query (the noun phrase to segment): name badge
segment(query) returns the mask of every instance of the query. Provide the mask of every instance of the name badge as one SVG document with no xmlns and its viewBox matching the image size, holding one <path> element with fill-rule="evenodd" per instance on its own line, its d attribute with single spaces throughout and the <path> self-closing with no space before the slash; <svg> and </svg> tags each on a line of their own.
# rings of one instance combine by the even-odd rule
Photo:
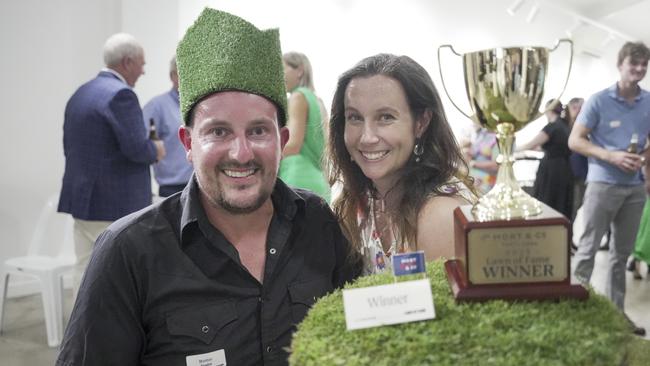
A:
<svg viewBox="0 0 650 366">
<path fill-rule="evenodd" d="M 609 122 L 610 128 L 617 128 L 621 126 L 621 121 L 619 120 L 614 120 Z"/>
<path fill-rule="evenodd" d="M 394 276 L 399 276 L 411 274 L 422 273 L 426 272 L 424 251 L 416 251 L 418 252 L 413 252 L 401 254 L 396 254 L 392 256 L 393 272 Z"/>
<path fill-rule="evenodd" d="M 208 353 L 186 356 L 186 366 L 226 366 L 226 360 L 224 348 L 216 351 Z"/>
<path fill-rule="evenodd" d="M 406 281 L 393 284 L 343 290 L 343 299 L 347 330 L 352 330 L 431 319 L 435 318 L 435 312 L 429 279 Z"/>
</svg>

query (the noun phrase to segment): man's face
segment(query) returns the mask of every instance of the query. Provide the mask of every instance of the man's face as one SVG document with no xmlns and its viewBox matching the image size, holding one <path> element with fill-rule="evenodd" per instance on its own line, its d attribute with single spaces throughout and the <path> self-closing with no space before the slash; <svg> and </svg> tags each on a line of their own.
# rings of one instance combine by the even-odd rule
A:
<svg viewBox="0 0 650 366">
<path fill-rule="evenodd" d="M 634 58 L 628 55 L 619 66 L 619 70 L 621 77 L 621 81 L 632 83 L 637 83 L 641 81 L 645 76 L 647 71 L 648 63 L 648 59 Z"/>
<path fill-rule="evenodd" d="M 204 99 L 195 106 L 192 127 L 181 127 L 179 135 L 186 149 L 188 160 L 193 164 L 203 203 L 232 214 L 244 214 L 253 212 L 259 208 L 269 199 L 276 181 L 281 155 L 281 151 L 289 137 L 287 127 L 279 128 L 277 110 L 274 104 L 263 97 L 253 94 L 236 91 L 229 91 L 214 94 Z"/>
<path fill-rule="evenodd" d="M 126 69 L 126 74 L 124 77 L 126 81 L 129 86 L 134 87 L 136 83 L 140 76 L 144 74 L 144 69 L 145 61 L 144 54 L 143 52 L 138 55 L 134 57 L 127 57 L 125 61 Z"/>
</svg>

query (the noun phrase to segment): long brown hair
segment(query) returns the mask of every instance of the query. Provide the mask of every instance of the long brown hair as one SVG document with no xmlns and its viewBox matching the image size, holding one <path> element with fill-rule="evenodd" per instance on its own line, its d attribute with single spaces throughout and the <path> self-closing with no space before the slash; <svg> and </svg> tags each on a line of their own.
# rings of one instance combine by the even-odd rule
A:
<svg viewBox="0 0 650 366">
<path fill-rule="evenodd" d="M 423 153 L 417 163 L 413 154 L 403 169 L 403 173 L 397 185 L 408 188 L 404 189 L 395 212 L 400 213 L 391 215 L 392 221 L 398 231 L 403 247 L 410 243 L 416 246 L 417 220 L 420 210 L 431 196 L 440 195 L 448 196 L 452 194 L 443 190 L 444 185 L 455 179 L 472 189 L 472 179 L 467 176 L 467 167 L 448 122 L 438 93 L 429 75 L 424 68 L 407 56 L 397 56 L 389 54 L 379 54 L 364 59 L 340 76 L 333 100 L 329 129 L 328 151 L 329 155 L 328 164 L 329 180 L 330 186 L 338 182 L 342 183 L 342 192 L 333 203 L 333 209 L 339 218 L 343 231 L 355 249 L 361 250 L 361 230 L 358 223 L 359 209 L 367 217 L 369 209 L 366 197 L 377 193 L 372 181 L 365 176 L 357 164 L 353 162 L 344 142 L 345 120 L 344 94 L 350 81 L 355 78 L 383 75 L 397 80 L 403 87 L 410 110 L 414 120 L 420 117 L 429 109 L 432 113 L 432 117 L 422 136 L 415 141 L 423 147 Z"/>
</svg>

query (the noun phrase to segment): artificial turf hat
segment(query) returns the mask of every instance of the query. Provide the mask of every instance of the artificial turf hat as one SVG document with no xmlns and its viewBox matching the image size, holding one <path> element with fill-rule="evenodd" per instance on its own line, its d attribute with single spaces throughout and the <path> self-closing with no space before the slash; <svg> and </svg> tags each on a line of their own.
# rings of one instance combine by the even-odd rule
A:
<svg viewBox="0 0 650 366">
<path fill-rule="evenodd" d="M 247 92 L 262 96 L 273 102 L 278 109 L 279 123 L 283 126 L 286 120 L 287 103 L 281 50 L 278 29 L 260 30 L 250 23 L 234 15 L 206 7 L 195 22 L 187 31 L 177 48 L 177 56 L 181 113 L 186 125 L 190 122 L 192 108 L 204 97 L 220 91 L 235 90 Z"/>
</svg>

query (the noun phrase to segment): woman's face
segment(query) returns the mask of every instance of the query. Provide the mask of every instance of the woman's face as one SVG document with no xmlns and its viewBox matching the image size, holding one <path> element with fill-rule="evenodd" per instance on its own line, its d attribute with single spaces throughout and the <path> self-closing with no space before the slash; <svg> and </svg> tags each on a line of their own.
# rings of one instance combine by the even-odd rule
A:
<svg viewBox="0 0 650 366">
<path fill-rule="evenodd" d="M 576 102 L 572 103 L 569 103 L 568 108 L 569 114 L 571 119 L 574 120 L 578 117 L 577 116 L 581 109 L 583 102 Z"/>
<path fill-rule="evenodd" d="M 372 180 L 376 188 L 383 194 L 394 185 L 399 178 L 402 170 L 413 153 L 416 137 L 420 136 L 428 124 L 424 119 L 414 120 L 401 84 L 395 79 L 382 75 L 356 78 L 351 80 L 345 91 L 344 98 L 344 106 L 345 124 L 344 137 L 345 145 L 351 157 L 361 169 L 366 177 Z"/>
<path fill-rule="evenodd" d="M 294 68 L 294 67 L 290 65 L 283 61 L 284 70 L 284 74 L 285 84 L 287 91 L 293 90 L 299 83 L 299 81 L 302 76 L 302 69 L 299 67 Z"/>
</svg>

